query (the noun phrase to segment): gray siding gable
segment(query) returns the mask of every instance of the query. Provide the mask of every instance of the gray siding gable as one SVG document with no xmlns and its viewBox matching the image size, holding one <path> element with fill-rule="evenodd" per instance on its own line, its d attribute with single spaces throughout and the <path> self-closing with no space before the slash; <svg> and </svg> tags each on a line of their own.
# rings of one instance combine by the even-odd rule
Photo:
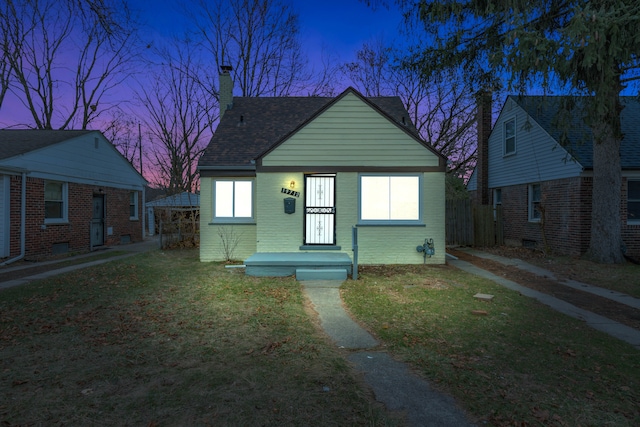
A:
<svg viewBox="0 0 640 427">
<path fill-rule="evenodd" d="M 593 135 L 591 129 L 584 120 L 586 104 L 590 98 L 577 96 L 513 96 L 509 97 L 520 106 L 552 137 L 563 145 L 572 156 L 586 169 L 593 169 Z M 621 96 L 620 101 L 623 107 L 620 117 L 623 137 L 620 148 L 621 166 L 623 170 L 640 170 L 640 103 L 637 97 Z"/>
<path fill-rule="evenodd" d="M 489 166 L 489 188 L 497 188 L 506 186 L 566 178 L 577 176 L 582 172 L 583 168 L 553 137 L 510 96 L 506 101 L 489 138 L 489 154 L 488 158 Z M 516 150 L 514 154 L 504 155 L 503 151 L 505 122 L 515 118 L 516 128 Z"/>
<path fill-rule="evenodd" d="M 33 150 L 0 160 L 0 166 L 12 167 L 26 170 L 31 177 L 94 185 L 101 185 L 127 189 L 142 190 L 146 181 L 103 135 L 96 131 L 79 134 L 68 134 L 72 137 L 50 144 L 45 144 Z"/>
</svg>

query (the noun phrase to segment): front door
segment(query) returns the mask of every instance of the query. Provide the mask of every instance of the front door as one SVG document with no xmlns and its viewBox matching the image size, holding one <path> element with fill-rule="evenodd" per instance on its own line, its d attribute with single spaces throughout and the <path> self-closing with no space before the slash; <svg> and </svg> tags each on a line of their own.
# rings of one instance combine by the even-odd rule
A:
<svg viewBox="0 0 640 427">
<path fill-rule="evenodd" d="M 105 214 L 104 199 L 104 195 L 93 195 L 93 215 L 91 225 L 91 247 L 100 246 L 104 244 L 104 220 Z"/>
<path fill-rule="evenodd" d="M 305 237 L 304 244 L 309 245 L 335 245 L 336 240 L 335 231 L 335 216 L 336 212 L 335 201 L 335 174 L 305 175 L 305 214 L 304 231 Z"/>
</svg>

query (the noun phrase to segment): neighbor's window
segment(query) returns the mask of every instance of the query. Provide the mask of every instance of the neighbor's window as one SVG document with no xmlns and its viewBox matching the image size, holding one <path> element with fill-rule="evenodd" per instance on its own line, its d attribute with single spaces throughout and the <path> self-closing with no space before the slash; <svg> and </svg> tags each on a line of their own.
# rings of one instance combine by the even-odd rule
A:
<svg viewBox="0 0 640 427">
<path fill-rule="evenodd" d="M 516 151 L 516 122 L 515 118 L 505 121 L 504 124 L 504 155 L 514 154 Z"/>
<path fill-rule="evenodd" d="M 417 222 L 421 220 L 420 204 L 421 196 L 421 179 L 420 175 L 408 176 L 360 175 L 360 221 L 364 223 L 369 222 L 406 222 L 410 221 Z"/>
<path fill-rule="evenodd" d="M 220 180 L 214 182 L 214 218 L 225 220 L 244 220 L 253 218 L 253 182 L 250 180 Z"/>
<path fill-rule="evenodd" d="M 528 211 L 529 221 L 535 222 L 539 222 L 542 216 L 540 208 L 541 196 L 541 184 L 530 184 L 529 187 L 529 196 L 528 194 L 529 204 Z"/>
<path fill-rule="evenodd" d="M 67 184 L 62 182 L 50 181 L 45 181 L 44 191 L 45 213 L 45 223 L 67 222 Z"/>
<path fill-rule="evenodd" d="M 130 195 L 129 207 L 130 211 L 130 220 L 137 220 L 138 218 L 138 193 L 137 191 L 133 191 L 129 193 Z"/>
<path fill-rule="evenodd" d="M 628 180 L 627 183 L 628 188 L 627 203 L 627 218 L 628 222 L 639 223 L 640 225 L 640 180 Z"/>
<path fill-rule="evenodd" d="M 502 193 L 501 189 L 494 189 L 493 192 L 494 192 L 493 197 L 494 218 L 495 221 L 497 217 L 497 212 L 498 206 L 502 206 Z"/>
</svg>

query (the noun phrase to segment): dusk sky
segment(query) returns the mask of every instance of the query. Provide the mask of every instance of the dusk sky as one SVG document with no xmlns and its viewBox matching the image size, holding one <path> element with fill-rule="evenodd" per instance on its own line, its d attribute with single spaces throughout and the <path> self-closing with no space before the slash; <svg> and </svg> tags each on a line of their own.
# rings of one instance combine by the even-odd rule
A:
<svg viewBox="0 0 640 427">
<path fill-rule="evenodd" d="M 359 0 L 327 0 L 320 2 L 313 2 L 306 0 L 293 0 L 292 4 L 295 12 L 299 14 L 300 40 L 312 67 L 320 62 L 322 55 L 331 55 L 332 59 L 340 63 L 348 62 L 354 60 L 356 51 L 361 48 L 364 42 L 381 39 L 387 44 L 400 39 L 399 32 L 402 16 L 393 5 L 391 10 L 381 7 L 374 9 Z M 182 16 L 181 5 L 174 0 L 129 0 L 130 7 L 140 13 L 144 25 L 142 37 L 152 43 L 161 41 L 184 33 L 189 24 Z M 28 123 L 32 121 L 27 111 L 20 105 L 20 101 L 9 92 L 0 111 L 0 128 Z"/>
<path fill-rule="evenodd" d="M 362 43 L 380 36 L 386 41 L 391 41 L 397 37 L 400 23 L 402 18 L 397 9 L 390 10 L 383 7 L 371 8 L 360 0 L 325 0 L 320 2 L 304 0 L 292 0 L 293 8 L 299 15 L 299 21 L 303 45 L 311 59 L 325 46 L 340 57 L 344 61 L 350 60 L 355 51 L 361 47 Z M 159 36 L 169 36 L 173 33 L 180 34 L 186 24 L 179 19 L 179 5 L 173 0 L 131 0 L 132 7 L 145 11 L 143 15 L 150 27 L 154 29 Z"/>
</svg>

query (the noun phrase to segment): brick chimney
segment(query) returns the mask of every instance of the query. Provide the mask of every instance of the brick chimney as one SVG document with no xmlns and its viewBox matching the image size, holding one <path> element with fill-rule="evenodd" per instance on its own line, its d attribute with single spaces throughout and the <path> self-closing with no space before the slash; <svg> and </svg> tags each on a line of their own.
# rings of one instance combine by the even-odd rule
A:
<svg viewBox="0 0 640 427">
<path fill-rule="evenodd" d="M 477 124 L 477 152 L 476 175 L 477 182 L 476 199 L 476 203 L 483 205 L 489 205 L 488 172 L 488 142 L 491 131 L 492 115 L 492 91 L 482 90 L 476 94 L 477 110 L 477 114 L 476 118 Z"/>
<path fill-rule="evenodd" d="M 232 67 L 224 65 L 220 67 L 219 84 L 219 98 L 220 118 L 221 120 L 226 110 L 232 109 L 233 104 L 233 83 L 230 72 L 232 71 Z"/>
</svg>

